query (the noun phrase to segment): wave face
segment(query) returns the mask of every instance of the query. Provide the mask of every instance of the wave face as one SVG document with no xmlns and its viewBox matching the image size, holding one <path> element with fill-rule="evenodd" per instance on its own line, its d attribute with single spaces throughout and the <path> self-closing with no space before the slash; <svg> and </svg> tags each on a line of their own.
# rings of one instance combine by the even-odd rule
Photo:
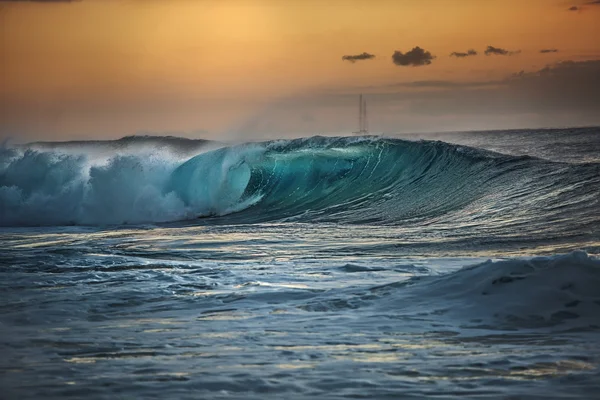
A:
<svg viewBox="0 0 600 400">
<path fill-rule="evenodd" d="M 513 229 L 538 230 L 549 222 L 559 222 L 561 230 L 595 231 L 600 189 L 600 163 L 577 164 L 557 163 L 525 156 L 515 157 L 442 142 L 422 141 L 417 142 L 383 138 L 313 138 L 245 144 L 204 152 L 190 159 L 175 156 L 166 148 L 146 153 L 127 152 L 98 160 L 85 153 L 3 148 L 0 153 L 0 225 L 11 226 L 80 224 L 85 225 L 162 222 L 212 217 L 211 221 L 246 223 L 273 221 L 313 221 L 358 224 L 409 225 L 433 224 L 460 229 Z M 564 221 L 575 221 L 573 227 Z"/>
<path fill-rule="evenodd" d="M 434 224 L 457 229 L 469 229 L 476 235 L 478 229 L 538 231 L 550 221 L 563 222 L 555 227 L 566 234 L 593 228 L 598 221 L 597 213 L 593 212 L 599 201 L 600 185 L 600 163 L 578 164 L 559 163 L 528 157 L 516 157 L 440 142 L 371 138 L 314 138 L 280 141 L 225 148 L 193 158 L 175 170 L 168 187 L 189 207 L 202 209 L 204 215 L 221 215 L 238 212 L 227 217 L 227 221 L 245 223 L 271 221 L 331 222 L 338 223 L 400 225 L 415 225 Z M 574 226 L 563 223 L 575 220 Z"/>
</svg>

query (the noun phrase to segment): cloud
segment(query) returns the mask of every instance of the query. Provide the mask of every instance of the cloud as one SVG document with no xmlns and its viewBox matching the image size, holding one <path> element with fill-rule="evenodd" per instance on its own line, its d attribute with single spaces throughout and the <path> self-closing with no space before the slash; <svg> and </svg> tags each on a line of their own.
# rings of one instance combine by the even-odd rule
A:
<svg viewBox="0 0 600 400">
<path fill-rule="evenodd" d="M 400 66 L 422 66 L 429 65 L 435 57 L 430 52 L 423 49 L 417 46 L 411 50 L 405 53 L 399 51 L 395 51 L 392 58 L 394 64 Z"/>
<path fill-rule="evenodd" d="M 502 48 L 498 48 L 493 46 L 488 45 L 484 53 L 486 56 L 493 55 L 511 56 L 512 55 L 519 54 L 521 50 L 514 51 L 510 51 Z"/>
<path fill-rule="evenodd" d="M 583 3 L 583 5 L 596 6 L 600 6 L 600 0 L 593 0 Z M 569 8 L 568 7 L 568 11 L 583 11 L 584 9 L 583 7 L 574 5 Z"/>
<path fill-rule="evenodd" d="M 342 58 L 343 61 L 351 61 L 349 62 L 354 63 L 357 61 L 374 59 L 375 55 L 367 53 L 368 52 L 363 52 L 363 53 L 356 55 L 344 55 Z"/>
<path fill-rule="evenodd" d="M 554 64 L 535 72 L 524 72 L 507 79 L 508 87 L 515 97 L 522 96 L 525 100 L 529 100 L 529 106 L 538 109 L 545 109 L 549 111 L 576 110 L 583 111 L 587 110 L 596 113 L 600 106 L 600 59 L 590 61 L 565 61 Z"/>
<path fill-rule="evenodd" d="M 476 113 L 491 114 L 529 114 L 536 115 L 542 120 L 551 120 L 558 114 L 580 115 L 581 119 L 574 119 L 570 124 L 577 125 L 589 120 L 600 121 L 597 112 L 600 106 L 600 60 L 591 61 L 567 61 L 556 63 L 534 72 L 519 72 L 500 81 L 478 82 L 468 85 L 452 87 L 442 81 L 437 90 L 411 94 L 411 112 L 454 114 Z"/>
<path fill-rule="evenodd" d="M 463 58 L 471 56 L 475 56 L 479 53 L 473 49 L 470 49 L 466 52 L 453 52 L 450 54 L 450 58 L 451 57 Z"/>
<path fill-rule="evenodd" d="M 560 50 L 556 49 L 552 48 L 553 49 L 541 49 L 539 52 L 543 54 L 550 53 L 556 53 Z"/>
</svg>

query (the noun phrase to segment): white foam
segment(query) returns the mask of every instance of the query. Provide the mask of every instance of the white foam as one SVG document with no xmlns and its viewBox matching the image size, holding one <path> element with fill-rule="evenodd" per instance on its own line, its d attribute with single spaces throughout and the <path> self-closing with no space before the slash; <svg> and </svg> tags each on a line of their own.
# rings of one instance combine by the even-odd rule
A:
<svg viewBox="0 0 600 400">
<path fill-rule="evenodd" d="M 3 149 L 0 158 L 0 225 L 9 225 L 114 224 L 167 221 L 186 218 L 195 211 L 185 207 L 180 199 L 172 193 L 163 193 L 164 184 L 180 161 L 171 157 L 153 154 L 116 154 L 109 158 L 90 158 L 83 154 L 78 155 L 53 152 L 22 151 Z"/>
</svg>

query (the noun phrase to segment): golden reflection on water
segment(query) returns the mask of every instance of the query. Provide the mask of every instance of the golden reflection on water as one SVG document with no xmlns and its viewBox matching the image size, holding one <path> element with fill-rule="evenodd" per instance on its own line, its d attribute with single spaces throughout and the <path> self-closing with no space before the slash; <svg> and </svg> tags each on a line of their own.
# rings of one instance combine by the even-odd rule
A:
<svg viewBox="0 0 600 400">
<path fill-rule="evenodd" d="M 48 247 L 72 243 L 72 239 L 58 240 L 49 240 L 43 241 L 41 238 L 37 241 L 33 241 L 29 243 L 25 243 L 13 246 L 13 247 L 17 249 L 21 248 L 30 249 L 41 247 Z M 33 239 L 33 237 L 29 237 L 29 239 Z"/>
<path fill-rule="evenodd" d="M 546 378 L 550 376 L 562 376 L 577 371 L 588 371 L 597 368 L 593 364 L 577 360 L 567 360 L 560 360 L 556 362 L 538 363 L 532 365 L 526 366 L 522 369 L 508 371 L 507 375 L 510 377 L 520 377 L 532 379 Z"/>
<path fill-rule="evenodd" d="M 143 333 L 160 333 L 173 332 L 178 330 L 181 328 L 156 328 L 152 329 L 147 329 L 140 331 Z"/>
<path fill-rule="evenodd" d="M 314 368 L 319 364 L 315 363 L 285 363 L 283 364 L 277 364 L 275 365 L 277 368 L 289 370 L 304 369 Z"/>
<path fill-rule="evenodd" d="M 333 355 L 332 358 L 339 360 L 350 360 L 354 362 L 382 363 L 396 363 L 403 359 L 408 359 L 412 357 L 412 355 L 407 353 L 392 352 L 376 353 L 362 353 L 359 352 L 355 353 L 350 353 L 342 355 Z"/>
<path fill-rule="evenodd" d="M 375 343 L 368 343 L 366 344 L 345 344 L 323 345 L 299 345 L 279 346 L 275 346 L 271 347 L 275 350 L 284 351 L 307 351 L 311 350 L 328 351 L 343 351 L 366 350 L 380 350 L 384 347 Z"/>
<path fill-rule="evenodd" d="M 202 333 L 191 336 L 187 336 L 186 338 L 202 338 L 209 339 L 207 338 L 214 339 L 233 339 L 241 337 L 248 334 L 247 332 L 233 331 L 228 332 L 212 332 Z"/>
<path fill-rule="evenodd" d="M 246 314 L 242 314 L 237 312 L 228 313 L 230 312 L 218 312 L 216 313 L 199 316 L 196 318 L 197 320 L 212 321 L 224 321 L 243 320 L 250 319 L 254 316 Z"/>
<path fill-rule="evenodd" d="M 72 357 L 70 358 L 65 358 L 64 361 L 69 363 L 82 364 L 88 364 L 95 363 L 100 358 L 90 357 Z"/>
<path fill-rule="evenodd" d="M 210 291 L 199 291 L 190 293 L 188 294 L 178 296 L 181 297 L 185 297 L 189 296 L 198 297 L 205 297 L 219 295 L 226 295 L 231 293 L 229 291 L 221 290 L 212 290 Z"/>
<path fill-rule="evenodd" d="M 415 350 L 437 348 L 442 348 L 449 347 L 452 345 L 443 341 L 433 340 L 428 340 L 426 339 L 419 342 L 404 340 L 397 340 L 389 338 L 379 340 L 380 342 L 385 344 L 392 348 L 397 349 Z"/>
<path fill-rule="evenodd" d="M 495 377 L 519 381 L 538 380 L 567 375 L 574 372 L 589 371 L 596 369 L 596 365 L 576 360 L 566 360 L 553 362 L 537 363 L 530 365 L 525 365 L 507 370 L 503 369 L 485 368 L 449 368 L 448 371 L 455 371 L 459 374 L 468 369 L 469 376 L 448 374 L 444 375 L 420 375 L 415 377 L 415 380 L 436 382 L 441 381 L 460 381 L 479 380 L 483 377 Z"/>
</svg>

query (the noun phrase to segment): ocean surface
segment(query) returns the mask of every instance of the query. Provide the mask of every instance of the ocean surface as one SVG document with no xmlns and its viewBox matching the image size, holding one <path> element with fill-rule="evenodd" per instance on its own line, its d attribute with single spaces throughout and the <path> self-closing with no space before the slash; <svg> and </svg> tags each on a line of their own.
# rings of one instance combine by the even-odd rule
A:
<svg viewBox="0 0 600 400">
<path fill-rule="evenodd" d="M 80 398 L 99 399 L 340 399 L 461 398 L 496 399 L 600 399 L 600 128 L 566 129 L 451 133 L 419 136 L 319 137 L 231 144 L 171 137 L 127 137 L 120 140 L 6 145 L 0 147 L 0 399 Z"/>
</svg>

